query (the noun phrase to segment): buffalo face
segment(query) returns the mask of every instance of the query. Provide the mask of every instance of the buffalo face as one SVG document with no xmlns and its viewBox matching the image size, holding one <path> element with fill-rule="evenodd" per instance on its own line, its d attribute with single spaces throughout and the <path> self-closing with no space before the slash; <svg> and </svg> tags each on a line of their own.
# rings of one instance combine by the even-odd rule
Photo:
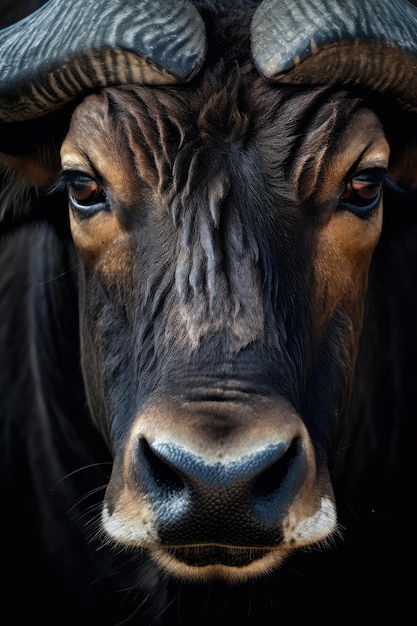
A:
<svg viewBox="0 0 417 626">
<path fill-rule="evenodd" d="M 102 511 L 103 527 L 114 542 L 147 550 L 163 569 L 181 577 L 207 579 L 215 575 L 235 581 L 261 574 L 280 564 L 293 549 L 327 540 L 337 530 L 336 511 L 327 462 L 349 394 L 361 328 L 369 263 L 381 229 L 381 184 L 388 161 L 388 147 L 376 116 L 359 101 L 342 92 L 269 86 L 249 73 L 225 80 L 209 74 L 192 93 L 182 88 L 150 89 L 143 87 L 108 88 L 100 95 L 88 96 L 75 112 L 70 130 L 62 148 L 63 183 L 69 190 L 72 235 L 79 254 L 83 369 L 92 415 L 110 445 L 115 460 Z"/>
</svg>

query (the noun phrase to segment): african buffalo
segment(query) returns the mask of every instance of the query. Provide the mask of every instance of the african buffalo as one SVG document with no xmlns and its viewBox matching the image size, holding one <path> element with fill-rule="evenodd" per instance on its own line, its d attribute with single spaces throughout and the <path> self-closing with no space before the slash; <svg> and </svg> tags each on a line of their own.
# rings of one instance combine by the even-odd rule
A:
<svg viewBox="0 0 417 626">
<path fill-rule="evenodd" d="M 171 0 L 51 0 L 29 16 L 0 32 L 0 409 L 2 433 L 3 621 L 7 624 L 79 625 L 296 624 L 406 623 L 413 608 L 412 574 L 407 571 L 415 565 L 415 489 L 414 471 L 417 298 L 417 8 L 407 0 L 271 0 L 243 2 Z"/>
</svg>

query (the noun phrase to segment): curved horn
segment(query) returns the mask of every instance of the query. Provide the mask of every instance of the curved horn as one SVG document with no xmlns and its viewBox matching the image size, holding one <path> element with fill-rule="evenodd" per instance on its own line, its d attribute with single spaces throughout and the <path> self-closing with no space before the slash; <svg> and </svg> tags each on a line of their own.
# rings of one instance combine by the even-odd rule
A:
<svg viewBox="0 0 417 626">
<path fill-rule="evenodd" d="M 36 12 L 0 32 L 0 121 L 19 121 L 39 116 L 58 108 L 82 93 L 104 86 L 132 82 L 166 84 L 188 80 L 199 70 L 205 55 L 205 30 L 203 21 L 196 8 L 187 0 L 73 0 L 69 2 L 50 0 Z"/>
<path fill-rule="evenodd" d="M 391 96 L 406 108 L 417 111 L 417 8 L 407 0 L 318 0 L 264 0 L 254 14 L 251 27 L 253 57 L 260 73 L 272 80 L 291 83 L 306 83 L 310 84 L 337 83 L 365 86 Z"/>
</svg>

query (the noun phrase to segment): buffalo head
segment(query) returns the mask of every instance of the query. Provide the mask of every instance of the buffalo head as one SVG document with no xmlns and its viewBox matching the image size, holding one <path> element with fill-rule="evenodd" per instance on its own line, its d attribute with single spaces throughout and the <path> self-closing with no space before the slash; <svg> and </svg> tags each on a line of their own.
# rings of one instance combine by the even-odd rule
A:
<svg viewBox="0 0 417 626">
<path fill-rule="evenodd" d="M 235 15 L 216 15 L 217 24 L 205 36 L 210 6 L 201 2 L 201 13 L 189 2 L 62 2 L 51 0 L 38 12 L 2 33 L 0 43 L 2 70 L 0 105 L 2 162 L 7 175 L 7 197 L 17 197 L 11 189 L 49 186 L 68 193 L 70 230 L 77 255 L 82 370 L 91 416 L 112 451 L 113 467 L 102 509 L 102 526 L 112 542 L 147 550 L 162 569 L 185 578 L 241 580 L 270 571 L 295 549 L 327 541 L 338 531 L 336 505 L 328 466 L 350 397 L 359 346 L 370 262 L 382 229 L 382 188 L 389 168 L 402 182 L 415 185 L 415 170 L 409 167 L 416 144 L 395 143 L 390 161 L 390 139 L 371 102 L 379 92 L 413 116 L 417 107 L 417 89 L 410 77 L 417 63 L 416 10 L 407 1 L 321 2 L 263 0 L 254 13 L 250 2 Z M 18 44 L 22 36 L 37 43 L 27 49 Z M 88 26 L 94 12 L 94 31 Z"/>
</svg>

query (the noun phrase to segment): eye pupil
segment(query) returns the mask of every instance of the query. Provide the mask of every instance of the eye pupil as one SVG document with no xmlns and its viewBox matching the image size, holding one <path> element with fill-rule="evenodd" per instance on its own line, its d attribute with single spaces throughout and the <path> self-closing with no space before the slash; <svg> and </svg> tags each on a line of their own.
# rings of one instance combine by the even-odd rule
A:
<svg viewBox="0 0 417 626">
<path fill-rule="evenodd" d="M 78 203 L 83 204 L 91 204 L 95 202 L 99 198 L 100 194 L 100 188 L 95 182 L 91 181 L 92 182 L 84 182 L 86 183 L 77 182 L 70 185 L 69 190 L 70 194 Z"/>
<path fill-rule="evenodd" d="M 376 199 L 380 193 L 381 185 L 375 181 L 369 181 L 358 178 L 353 178 L 348 184 L 342 197 L 343 200 L 350 202 L 355 201 L 366 204 Z"/>
<path fill-rule="evenodd" d="M 352 188 L 352 192 L 361 199 L 365 200 L 373 200 L 379 193 L 379 185 L 374 182 L 370 182 L 362 181 L 358 179 L 353 179 L 351 184 Z"/>
<path fill-rule="evenodd" d="M 378 205 L 381 197 L 382 187 L 382 182 L 377 175 L 366 174 L 362 174 L 352 178 L 347 182 L 343 193 L 341 197 L 340 203 L 342 207 L 363 216 L 369 215 Z"/>
<path fill-rule="evenodd" d="M 86 177 L 81 179 L 81 177 L 72 181 L 71 182 L 68 187 L 69 195 L 71 202 L 75 208 L 92 207 L 105 204 L 106 198 L 102 189 L 98 183 L 92 179 Z"/>
</svg>

